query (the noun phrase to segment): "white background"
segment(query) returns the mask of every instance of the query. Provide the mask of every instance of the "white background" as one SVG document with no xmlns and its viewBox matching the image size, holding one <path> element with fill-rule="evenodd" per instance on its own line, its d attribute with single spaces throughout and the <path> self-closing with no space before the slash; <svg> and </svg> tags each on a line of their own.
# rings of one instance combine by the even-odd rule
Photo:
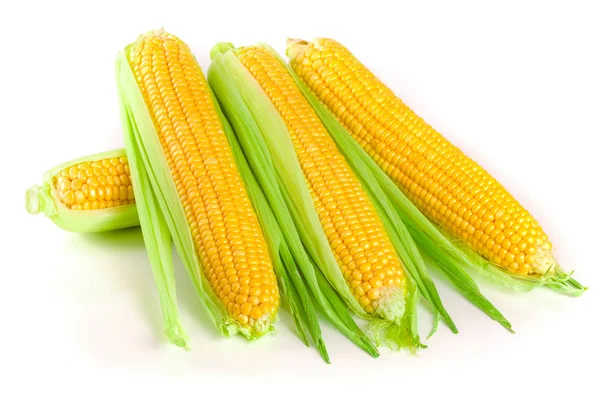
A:
<svg viewBox="0 0 600 400">
<path fill-rule="evenodd" d="M 306 392 L 343 398 L 349 393 L 377 398 L 451 398 L 596 397 L 598 388 L 599 186 L 599 64 L 600 14 L 592 1 L 537 2 L 384 2 L 266 1 L 196 1 L 186 4 L 167 0 L 111 3 L 1 1 L 0 106 L 2 145 L 2 257 L 0 289 L 0 398 L 7 399 L 58 395 L 62 398 L 150 398 L 179 395 L 189 398 L 287 396 Z M 193 350 L 189 353 L 164 342 L 155 288 L 138 229 L 84 236 L 64 233 L 43 217 L 26 215 L 23 202 L 25 188 L 40 181 L 44 171 L 69 159 L 122 146 L 112 64 L 117 52 L 141 33 L 162 26 L 188 42 L 206 71 L 211 45 L 222 40 L 245 46 L 263 40 L 282 52 L 286 37 L 332 36 L 346 45 L 423 117 L 497 177 L 537 217 L 554 242 L 558 258 L 566 269 L 576 269 L 576 277 L 592 289 L 577 300 L 543 290 L 525 294 L 508 292 L 481 281 L 482 290 L 512 322 L 517 334 L 511 335 L 461 298 L 443 279 L 438 279 L 440 292 L 461 332 L 453 336 L 444 326 L 418 357 L 386 352 L 375 361 L 324 324 L 324 333 L 333 364 L 325 366 L 314 349 L 306 349 L 296 337 L 285 312 L 277 324 L 278 334 L 250 344 L 239 338 L 220 339 L 201 311 L 185 275 L 178 271 L 179 303 Z M 430 316 L 423 311 L 420 324 L 424 335 L 430 327 Z"/>
</svg>

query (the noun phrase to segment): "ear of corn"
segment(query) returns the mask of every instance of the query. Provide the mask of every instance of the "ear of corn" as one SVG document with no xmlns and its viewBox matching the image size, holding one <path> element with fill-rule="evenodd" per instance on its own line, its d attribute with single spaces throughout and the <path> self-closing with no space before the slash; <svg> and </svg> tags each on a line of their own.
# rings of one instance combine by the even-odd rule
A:
<svg viewBox="0 0 600 400">
<path fill-rule="evenodd" d="M 561 269 L 551 252 L 552 247 L 546 235 L 533 218 L 497 181 L 423 121 L 386 87 L 342 45 L 330 39 L 317 39 L 311 43 L 300 41 L 290 41 L 288 51 L 292 66 L 304 82 L 364 149 L 430 220 L 442 227 L 446 233 L 461 239 L 470 254 L 469 258 L 489 273 L 496 267 L 505 272 L 502 280 L 509 283 L 513 278 L 532 283 L 530 287 L 545 284 L 555 289 L 574 294 L 580 293 L 585 289 Z M 481 261 L 474 257 L 475 253 L 480 255 Z"/>
<path fill-rule="evenodd" d="M 201 303 L 221 333 L 226 336 L 239 332 L 249 339 L 255 339 L 269 332 L 279 304 L 279 294 L 267 245 L 238 170 L 213 98 L 201 70 L 187 46 L 177 38 L 163 31 L 154 31 L 141 37 L 117 58 L 117 72 L 127 153 L 130 160 L 134 187 L 144 237 L 156 238 L 168 231 L 195 287 Z M 172 267 L 151 254 L 151 263 L 157 276 L 167 276 L 166 282 L 172 280 Z M 175 302 L 173 289 L 168 301 Z M 151 240 L 146 242 L 149 249 L 155 243 Z M 162 213 L 153 213 L 155 204 Z"/>
<path fill-rule="evenodd" d="M 129 168 L 124 149 L 120 149 L 79 158 L 57 166 L 44 174 L 42 186 L 35 185 L 26 191 L 26 209 L 31 214 L 43 213 L 62 229 L 74 232 L 98 232 L 136 226 L 139 222 L 134 202 L 133 190 L 129 177 Z"/>
<path fill-rule="evenodd" d="M 443 270 L 451 281 L 466 298 L 490 317 L 512 332 L 511 324 L 502 314 L 480 291 L 477 285 L 470 276 L 465 273 L 460 264 L 471 262 L 469 257 L 451 241 L 442 234 L 438 230 L 412 203 L 377 165 L 335 118 L 311 92 L 294 72 L 290 71 L 306 98 L 311 104 L 349 162 L 364 180 L 366 186 L 372 188 L 375 194 L 373 198 L 378 199 L 384 209 L 380 213 L 386 215 L 393 221 L 396 228 L 405 224 L 409 231 L 399 234 L 402 235 L 408 234 L 414 239 L 422 253 L 431 256 L 433 262 Z"/>
<path fill-rule="evenodd" d="M 223 54 L 225 66 L 228 70 L 227 74 L 236 86 L 235 90 L 240 94 L 258 125 L 264 142 L 269 155 L 283 187 L 298 189 L 288 192 L 283 189 L 282 194 L 288 194 L 293 204 L 288 206 L 297 221 L 304 217 L 304 224 L 296 224 L 296 228 L 300 230 L 304 245 L 308 248 L 310 253 L 325 270 L 325 274 L 352 309 L 359 315 L 365 315 L 364 311 L 356 299 L 347 288 L 344 278 L 338 266 L 325 234 L 321 226 L 300 165 L 296 161 L 296 154 L 284 121 L 270 101 L 259 84 L 240 62 L 233 51 L 228 51 Z M 216 92 L 218 98 L 222 98 L 217 87 L 213 87 Z"/>
<path fill-rule="evenodd" d="M 360 330 L 346 309 L 343 302 L 330 284 L 314 266 L 309 252 L 305 246 L 295 225 L 291 211 L 287 204 L 265 142 L 261 136 L 260 129 L 251 111 L 242 97 L 237 85 L 230 77 L 237 72 L 225 61 L 230 47 L 224 44 L 215 46 L 211 55 L 213 61 L 208 73 L 208 79 L 228 119 L 235 129 L 236 137 L 244 151 L 252 171 L 247 182 L 255 182 L 268 206 L 258 213 L 260 219 L 263 214 L 275 222 L 266 224 L 281 234 L 279 256 L 274 256 L 274 260 L 281 258 L 291 279 L 291 287 L 296 287 L 299 292 L 308 289 L 322 312 L 338 329 L 358 346 L 373 356 L 379 356 L 376 348 Z M 302 307 L 306 309 L 312 309 L 312 301 L 303 298 Z M 310 334 L 319 347 L 320 332 Z M 261 118 L 269 119 L 269 115 L 261 115 Z M 257 97 L 256 101 L 264 101 L 264 98 Z M 267 229 L 265 233 L 268 237 L 271 229 Z M 268 240 L 272 245 L 275 240 Z M 274 128 L 280 125 L 274 124 Z M 253 190 L 249 190 L 252 196 Z"/>
<path fill-rule="evenodd" d="M 391 221 L 382 221 L 377 214 L 377 206 L 372 204 L 367 193 L 346 162 L 281 62 L 269 49 L 259 46 L 233 49 L 226 45 L 219 45 L 213 51 L 213 64 L 209 73 L 210 81 L 212 68 L 220 68 L 232 83 L 220 92 L 218 84 L 211 83 L 219 99 L 229 96 L 235 89 L 257 122 L 259 132 L 243 133 L 237 132 L 238 136 L 257 135 L 264 145 L 261 155 L 265 153 L 270 157 L 282 194 L 305 246 L 323 273 L 356 314 L 372 321 L 376 331 L 386 331 L 385 339 L 390 343 L 414 349 L 420 345 L 417 332 L 414 308 L 418 294 L 412 274 L 422 283 L 427 282 L 423 288 L 436 313 L 441 309 L 450 326 L 455 329 L 443 307 L 413 242 L 410 258 L 402 240 L 412 241 L 405 229 L 402 238 L 394 231 L 394 239 L 390 239 L 385 228 L 393 229 Z M 398 253 L 407 257 L 403 261 L 410 264 L 410 276 L 406 274 Z M 396 281 L 394 277 L 397 272 L 402 279 Z M 436 299 L 431 296 L 429 290 L 435 291 Z M 246 153 L 251 160 L 255 154 Z M 225 113 L 232 112 L 224 105 Z M 414 268 L 416 260 L 421 268 Z M 393 245 L 402 247 L 399 252 Z"/>
</svg>

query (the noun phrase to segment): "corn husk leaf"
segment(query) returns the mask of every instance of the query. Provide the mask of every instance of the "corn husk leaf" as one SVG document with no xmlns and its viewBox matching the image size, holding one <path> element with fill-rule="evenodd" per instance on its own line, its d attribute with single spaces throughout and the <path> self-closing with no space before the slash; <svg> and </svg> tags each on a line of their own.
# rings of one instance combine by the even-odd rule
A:
<svg viewBox="0 0 600 400">
<path fill-rule="evenodd" d="M 163 215 L 157 203 L 147 176 L 144 164 L 140 162 L 141 158 L 137 152 L 137 148 L 133 145 L 134 135 L 134 129 L 131 125 L 133 120 L 130 115 L 128 119 L 123 119 L 125 144 L 131 149 L 130 154 L 135 154 L 130 163 L 131 179 L 136 182 L 133 187 L 136 198 L 146 200 L 139 205 L 139 215 L 144 222 L 142 226 L 142 232 L 147 249 L 159 295 L 160 303 L 163 319 L 165 336 L 174 344 L 188 349 L 188 340 L 179 317 L 177 304 L 175 282 L 171 248 L 171 238 Z M 126 116 L 130 111 L 126 109 L 122 103 L 122 111 Z"/>
<path fill-rule="evenodd" d="M 125 156 L 125 149 L 119 149 L 78 158 L 59 165 L 46 172 L 43 176 L 43 185 L 35 185 L 26 190 L 25 201 L 26 210 L 33 215 L 42 213 L 62 229 L 72 232 L 86 233 L 110 231 L 139 225 L 136 206 L 132 204 L 121 206 L 95 210 L 72 210 L 60 201 L 54 183 L 55 177 L 63 170 L 79 163 L 96 161 L 111 158 Z"/>
<path fill-rule="evenodd" d="M 160 304 L 163 317 L 164 331 L 169 341 L 181 347 L 188 348 L 188 340 L 179 317 L 176 296 L 175 280 L 171 252 L 171 238 L 164 217 L 157 203 L 143 162 L 135 143 L 136 129 L 132 112 L 124 96 L 123 90 L 127 90 L 122 84 L 122 63 L 127 61 L 120 58 L 117 61 L 117 85 L 119 90 L 121 117 L 125 143 L 129 150 L 129 162 L 134 194 L 138 202 L 138 214 L 142 224 L 141 228 L 159 295 Z"/>
</svg>

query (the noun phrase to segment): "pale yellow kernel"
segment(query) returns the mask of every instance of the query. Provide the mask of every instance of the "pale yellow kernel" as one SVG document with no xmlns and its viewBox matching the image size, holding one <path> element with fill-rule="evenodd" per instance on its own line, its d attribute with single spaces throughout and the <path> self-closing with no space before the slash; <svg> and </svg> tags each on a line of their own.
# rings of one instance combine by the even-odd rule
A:
<svg viewBox="0 0 600 400">
<path fill-rule="evenodd" d="M 63 202 L 68 205 L 72 205 L 75 204 L 75 193 L 71 190 L 66 190 L 68 191 L 64 192 L 63 198 Z"/>
<path fill-rule="evenodd" d="M 370 301 L 368 297 L 364 295 L 363 295 L 358 299 L 360 304 L 364 307 L 368 306 L 370 303 Z"/>
<path fill-rule="evenodd" d="M 240 308 L 240 310 L 242 314 L 247 316 L 251 314 L 250 313 L 252 309 L 252 305 L 246 302 L 247 303 L 242 304 Z"/>
<path fill-rule="evenodd" d="M 85 198 L 85 197 L 82 191 L 79 190 L 74 193 L 74 199 L 76 204 L 81 204 L 84 202 Z"/>
<path fill-rule="evenodd" d="M 370 286 L 373 288 L 377 289 L 381 287 L 383 283 L 382 280 L 377 277 L 373 277 L 369 282 Z"/>
<path fill-rule="evenodd" d="M 112 200 L 113 198 L 113 187 L 106 185 L 108 186 L 104 187 L 104 199 L 108 200 Z"/>
<path fill-rule="evenodd" d="M 71 190 L 76 191 L 82 188 L 84 181 L 79 179 L 76 179 L 72 181 L 70 186 Z"/>
<path fill-rule="evenodd" d="M 254 305 L 256 306 L 253 306 L 250 313 L 250 317 L 255 320 L 258 320 L 262 315 L 262 311 L 260 306 Z"/>
<path fill-rule="evenodd" d="M 73 180 L 77 179 L 77 176 L 79 171 L 77 167 L 75 166 L 73 166 L 68 169 L 68 175 L 71 180 Z"/>
<path fill-rule="evenodd" d="M 377 299 L 379 296 L 379 290 L 375 288 L 372 289 L 367 292 L 368 299 L 373 300 Z"/>
</svg>

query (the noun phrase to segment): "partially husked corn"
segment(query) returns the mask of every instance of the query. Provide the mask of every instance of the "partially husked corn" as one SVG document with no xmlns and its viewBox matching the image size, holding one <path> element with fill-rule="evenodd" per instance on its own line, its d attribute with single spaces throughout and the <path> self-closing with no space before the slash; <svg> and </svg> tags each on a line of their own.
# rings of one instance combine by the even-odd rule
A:
<svg viewBox="0 0 600 400">
<path fill-rule="evenodd" d="M 419 117 L 341 44 L 331 39 L 317 39 L 312 42 L 290 40 L 288 51 L 293 69 L 369 154 L 427 217 L 453 235 L 459 238 L 484 257 L 507 270 L 523 275 L 545 273 L 557 264 L 551 252 L 552 246 L 547 236 L 530 213 L 526 210 L 489 174 Z"/>
<path fill-rule="evenodd" d="M 35 215 L 41 213 L 50 219 L 58 226 L 70 232 L 101 232 L 136 226 L 139 222 L 125 149 L 118 149 L 110 151 L 86 156 L 58 165 L 44 173 L 42 185 L 32 185 L 25 193 L 25 206 L 28 213 Z"/>
<path fill-rule="evenodd" d="M 128 60 L 153 122 L 174 182 L 181 201 L 198 256 L 210 285 L 228 312 L 241 326 L 257 332 L 263 332 L 268 328 L 278 309 L 279 297 L 276 280 L 265 240 L 236 165 L 233 155 L 214 105 L 208 85 L 200 68 L 186 44 L 174 36 L 162 31 L 155 31 L 139 38 L 127 52 Z"/>
<path fill-rule="evenodd" d="M 87 162 L 81 162 L 64 169 L 53 178 L 53 183 L 59 199 L 67 208 L 74 210 L 93 210 L 121 206 L 135 203 L 127 158 L 125 156 Z"/>
<path fill-rule="evenodd" d="M 367 312 L 376 313 L 379 307 L 385 308 L 387 303 L 398 297 L 406 284 L 402 264 L 384 228 L 381 220 L 361 185 L 316 114 L 304 97 L 285 67 L 269 50 L 258 46 L 238 48 L 237 57 L 260 85 L 285 122 L 303 172 L 320 221 L 343 275 L 353 294 Z"/>
</svg>

